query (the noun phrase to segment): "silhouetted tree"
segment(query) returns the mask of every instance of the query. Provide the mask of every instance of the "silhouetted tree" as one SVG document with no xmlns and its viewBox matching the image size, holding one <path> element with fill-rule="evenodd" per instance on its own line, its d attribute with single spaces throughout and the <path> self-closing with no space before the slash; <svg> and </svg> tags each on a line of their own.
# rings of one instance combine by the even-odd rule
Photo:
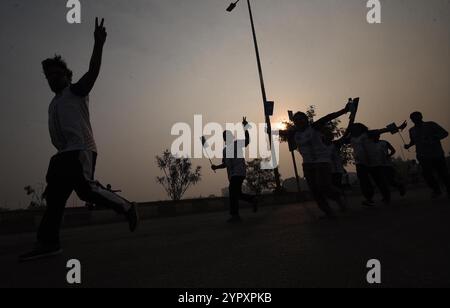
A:
<svg viewBox="0 0 450 308">
<path fill-rule="evenodd" d="M 261 165 L 262 159 L 256 159 L 247 163 L 247 175 L 244 184 L 245 189 L 256 194 L 256 195 L 260 195 L 263 191 L 268 190 L 272 191 L 276 189 L 276 182 L 273 170 L 267 170 L 261 169 Z"/>
<path fill-rule="evenodd" d="M 335 139 L 339 139 L 343 136 L 345 132 L 345 128 L 340 127 L 341 123 L 342 123 L 340 119 L 337 119 L 331 122 L 330 122 L 326 129 L 331 131 L 335 138 Z M 341 150 L 342 159 L 343 159 L 344 166 L 354 163 L 353 153 L 350 145 L 344 145 Z M 306 116 L 307 115 L 311 123 L 313 123 L 316 116 L 316 106 L 310 106 L 306 112 Z M 283 123 L 287 130 L 294 129 L 294 125 L 291 121 Z M 286 135 L 280 135 L 280 142 L 288 142 L 288 136 Z"/>
<path fill-rule="evenodd" d="M 175 158 L 167 149 L 161 157 L 157 156 L 156 161 L 159 168 L 164 172 L 164 176 L 156 178 L 158 183 L 162 185 L 171 199 L 175 201 L 181 200 L 183 196 L 190 187 L 197 184 L 201 179 L 201 167 L 197 167 L 193 170 L 191 159 L 183 158 Z"/>
<path fill-rule="evenodd" d="M 45 199 L 43 193 L 44 191 L 43 184 L 39 184 L 36 188 L 31 186 L 31 185 L 24 187 L 24 189 L 27 195 L 31 197 L 31 200 L 28 209 L 31 210 L 35 209 L 44 208 L 46 205 Z"/>
</svg>

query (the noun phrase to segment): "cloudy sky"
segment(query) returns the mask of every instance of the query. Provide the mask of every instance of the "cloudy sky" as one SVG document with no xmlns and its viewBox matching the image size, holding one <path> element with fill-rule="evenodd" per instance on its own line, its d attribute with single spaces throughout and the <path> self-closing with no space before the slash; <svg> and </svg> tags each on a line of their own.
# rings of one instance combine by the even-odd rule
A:
<svg viewBox="0 0 450 308">
<path fill-rule="evenodd" d="M 14 208 L 26 206 L 27 199 L 23 191 L 24 185 L 43 183 L 50 156 L 55 153 L 48 136 L 47 109 L 52 96 L 42 75 L 41 60 L 57 53 L 63 55 L 78 78 L 87 70 L 93 44 L 93 22 L 95 16 L 105 17 L 108 36 L 101 76 L 91 96 L 92 120 L 100 153 L 97 176 L 100 180 L 122 189 L 131 200 L 144 201 L 165 199 L 164 190 L 155 183 L 155 176 L 159 175 L 154 157 L 170 146 L 174 138 L 170 133 L 172 125 L 178 122 L 192 123 L 195 114 L 202 114 L 205 121 L 222 123 L 239 121 L 243 115 L 256 122 L 264 121 L 259 84 L 247 10 L 243 0 L 232 15 L 225 12 L 230 0 L 82 0 L 82 25 L 68 25 L 65 19 L 67 11 L 64 0 L 2 0 L 0 6 L 0 82 L 2 89 L 0 93 L 0 205 Z M 382 127 L 391 122 L 405 120 L 412 111 L 422 110 L 426 118 L 450 129 L 450 56 L 450 0 L 382 0 L 382 25 L 369 25 L 366 21 L 366 0 L 253 0 L 255 20 L 259 38 L 268 95 L 276 104 L 274 123 L 286 120 L 286 110 L 305 110 L 308 105 L 316 105 L 320 116 L 340 109 L 349 97 L 361 96 L 360 120 L 372 128 Z M 224 173 L 214 174 L 208 170 L 208 160 L 195 160 L 195 164 L 204 166 L 204 180 L 189 192 L 189 197 L 219 195 L 228 182 Z M 284 144 L 280 171 L 285 179 L 293 176 L 290 158 Z M 399 145 L 399 137 L 388 137 L 395 145 Z M 445 143 L 446 151 L 450 151 L 448 139 Z"/>
</svg>

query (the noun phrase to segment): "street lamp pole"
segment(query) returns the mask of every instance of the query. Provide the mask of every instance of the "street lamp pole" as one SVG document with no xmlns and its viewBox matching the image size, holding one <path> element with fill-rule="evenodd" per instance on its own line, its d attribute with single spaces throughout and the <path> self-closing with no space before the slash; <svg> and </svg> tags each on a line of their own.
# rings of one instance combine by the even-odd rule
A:
<svg viewBox="0 0 450 308">
<path fill-rule="evenodd" d="M 255 27 L 254 22 L 251 4 L 250 0 L 247 0 L 248 7 L 250 18 L 255 49 L 260 80 L 263 102 L 264 111 L 265 110 L 267 99 L 262 67 L 259 49 Z M 265 114 L 265 119 L 267 127 L 267 132 L 269 139 L 270 148 L 272 149 L 273 145 L 272 127 L 270 117 L 269 115 Z M 274 168 L 274 172 L 276 183 L 277 191 L 281 190 L 280 174 L 279 173 L 278 167 Z M 233 11 L 237 4 L 241 0 L 237 0 L 237 1 L 229 6 L 227 10 L 229 12 Z"/>
</svg>

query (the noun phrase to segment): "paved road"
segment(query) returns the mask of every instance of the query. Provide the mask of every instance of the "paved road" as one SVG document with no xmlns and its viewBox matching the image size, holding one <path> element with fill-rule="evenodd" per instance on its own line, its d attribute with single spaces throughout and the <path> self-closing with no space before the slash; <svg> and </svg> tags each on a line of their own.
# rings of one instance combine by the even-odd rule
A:
<svg viewBox="0 0 450 308">
<path fill-rule="evenodd" d="M 81 260 L 82 266 L 82 287 L 224 287 L 247 288 L 298 287 L 366 287 L 366 262 L 374 257 L 382 262 L 382 287 L 450 287 L 450 205 L 447 198 L 431 203 L 426 192 L 414 192 L 405 199 L 397 199 L 393 205 L 374 208 L 362 208 L 357 200 L 352 200 L 351 211 L 334 222 L 315 220 L 309 214 L 319 214 L 313 204 L 263 208 L 257 215 L 243 210 L 245 221 L 242 225 L 227 225 L 225 213 L 210 214 L 145 221 L 137 234 L 128 234 L 124 224 L 119 224 L 67 230 L 63 231 L 64 255 L 53 259 L 25 264 L 17 264 L 16 257 L 32 245 L 34 236 L 30 234 L 0 237 L 0 287 L 66 287 L 66 261 L 73 258 Z"/>
</svg>

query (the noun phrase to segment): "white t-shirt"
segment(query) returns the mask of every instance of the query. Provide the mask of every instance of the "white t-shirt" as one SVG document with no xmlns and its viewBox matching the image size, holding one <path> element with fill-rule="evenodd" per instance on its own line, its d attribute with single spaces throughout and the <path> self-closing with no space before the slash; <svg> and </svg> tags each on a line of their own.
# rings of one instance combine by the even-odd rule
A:
<svg viewBox="0 0 450 308">
<path fill-rule="evenodd" d="M 52 142 L 59 153 L 71 151 L 88 151 L 97 152 L 97 149 L 90 121 L 89 106 L 89 97 L 78 97 L 71 91 L 70 86 L 54 97 L 49 107 L 49 130 Z"/>
<path fill-rule="evenodd" d="M 303 131 L 298 131 L 295 135 L 295 140 L 297 144 L 299 151 L 302 155 L 304 164 L 319 163 L 331 163 L 331 160 L 328 147 L 324 143 L 322 134 L 317 130 L 312 127 L 308 127 Z"/>
<path fill-rule="evenodd" d="M 388 156 L 389 152 L 389 143 L 385 141 L 382 140 L 377 143 L 376 144 L 380 161 L 382 166 L 392 166 L 392 161 L 390 157 Z"/>
<path fill-rule="evenodd" d="M 344 164 L 342 158 L 340 151 L 338 149 L 334 143 L 328 146 L 328 147 L 331 163 L 332 173 L 336 173 L 345 174 Z"/>
<path fill-rule="evenodd" d="M 382 161 L 380 158 L 379 151 L 376 144 L 373 140 L 369 138 L 367 134 L 363 134 L 359 137 L 355 138 L 355 137 L 351 138 L 351 144 L 353 148 L 355 161 L 357 165 L 363 165 L 371 167 L 375 167 L 382 166 Z"/>
<path fill-rule="evenodd" d="M 223 161 L 227 168 L 228 178 L 230 179 L 233 177 L 246 177 L 246 162 L 244 156 L 245 141 L 235 141 L 232 145 L 228 146 L 228 144 L 223 150 Z"/>
</svg>

